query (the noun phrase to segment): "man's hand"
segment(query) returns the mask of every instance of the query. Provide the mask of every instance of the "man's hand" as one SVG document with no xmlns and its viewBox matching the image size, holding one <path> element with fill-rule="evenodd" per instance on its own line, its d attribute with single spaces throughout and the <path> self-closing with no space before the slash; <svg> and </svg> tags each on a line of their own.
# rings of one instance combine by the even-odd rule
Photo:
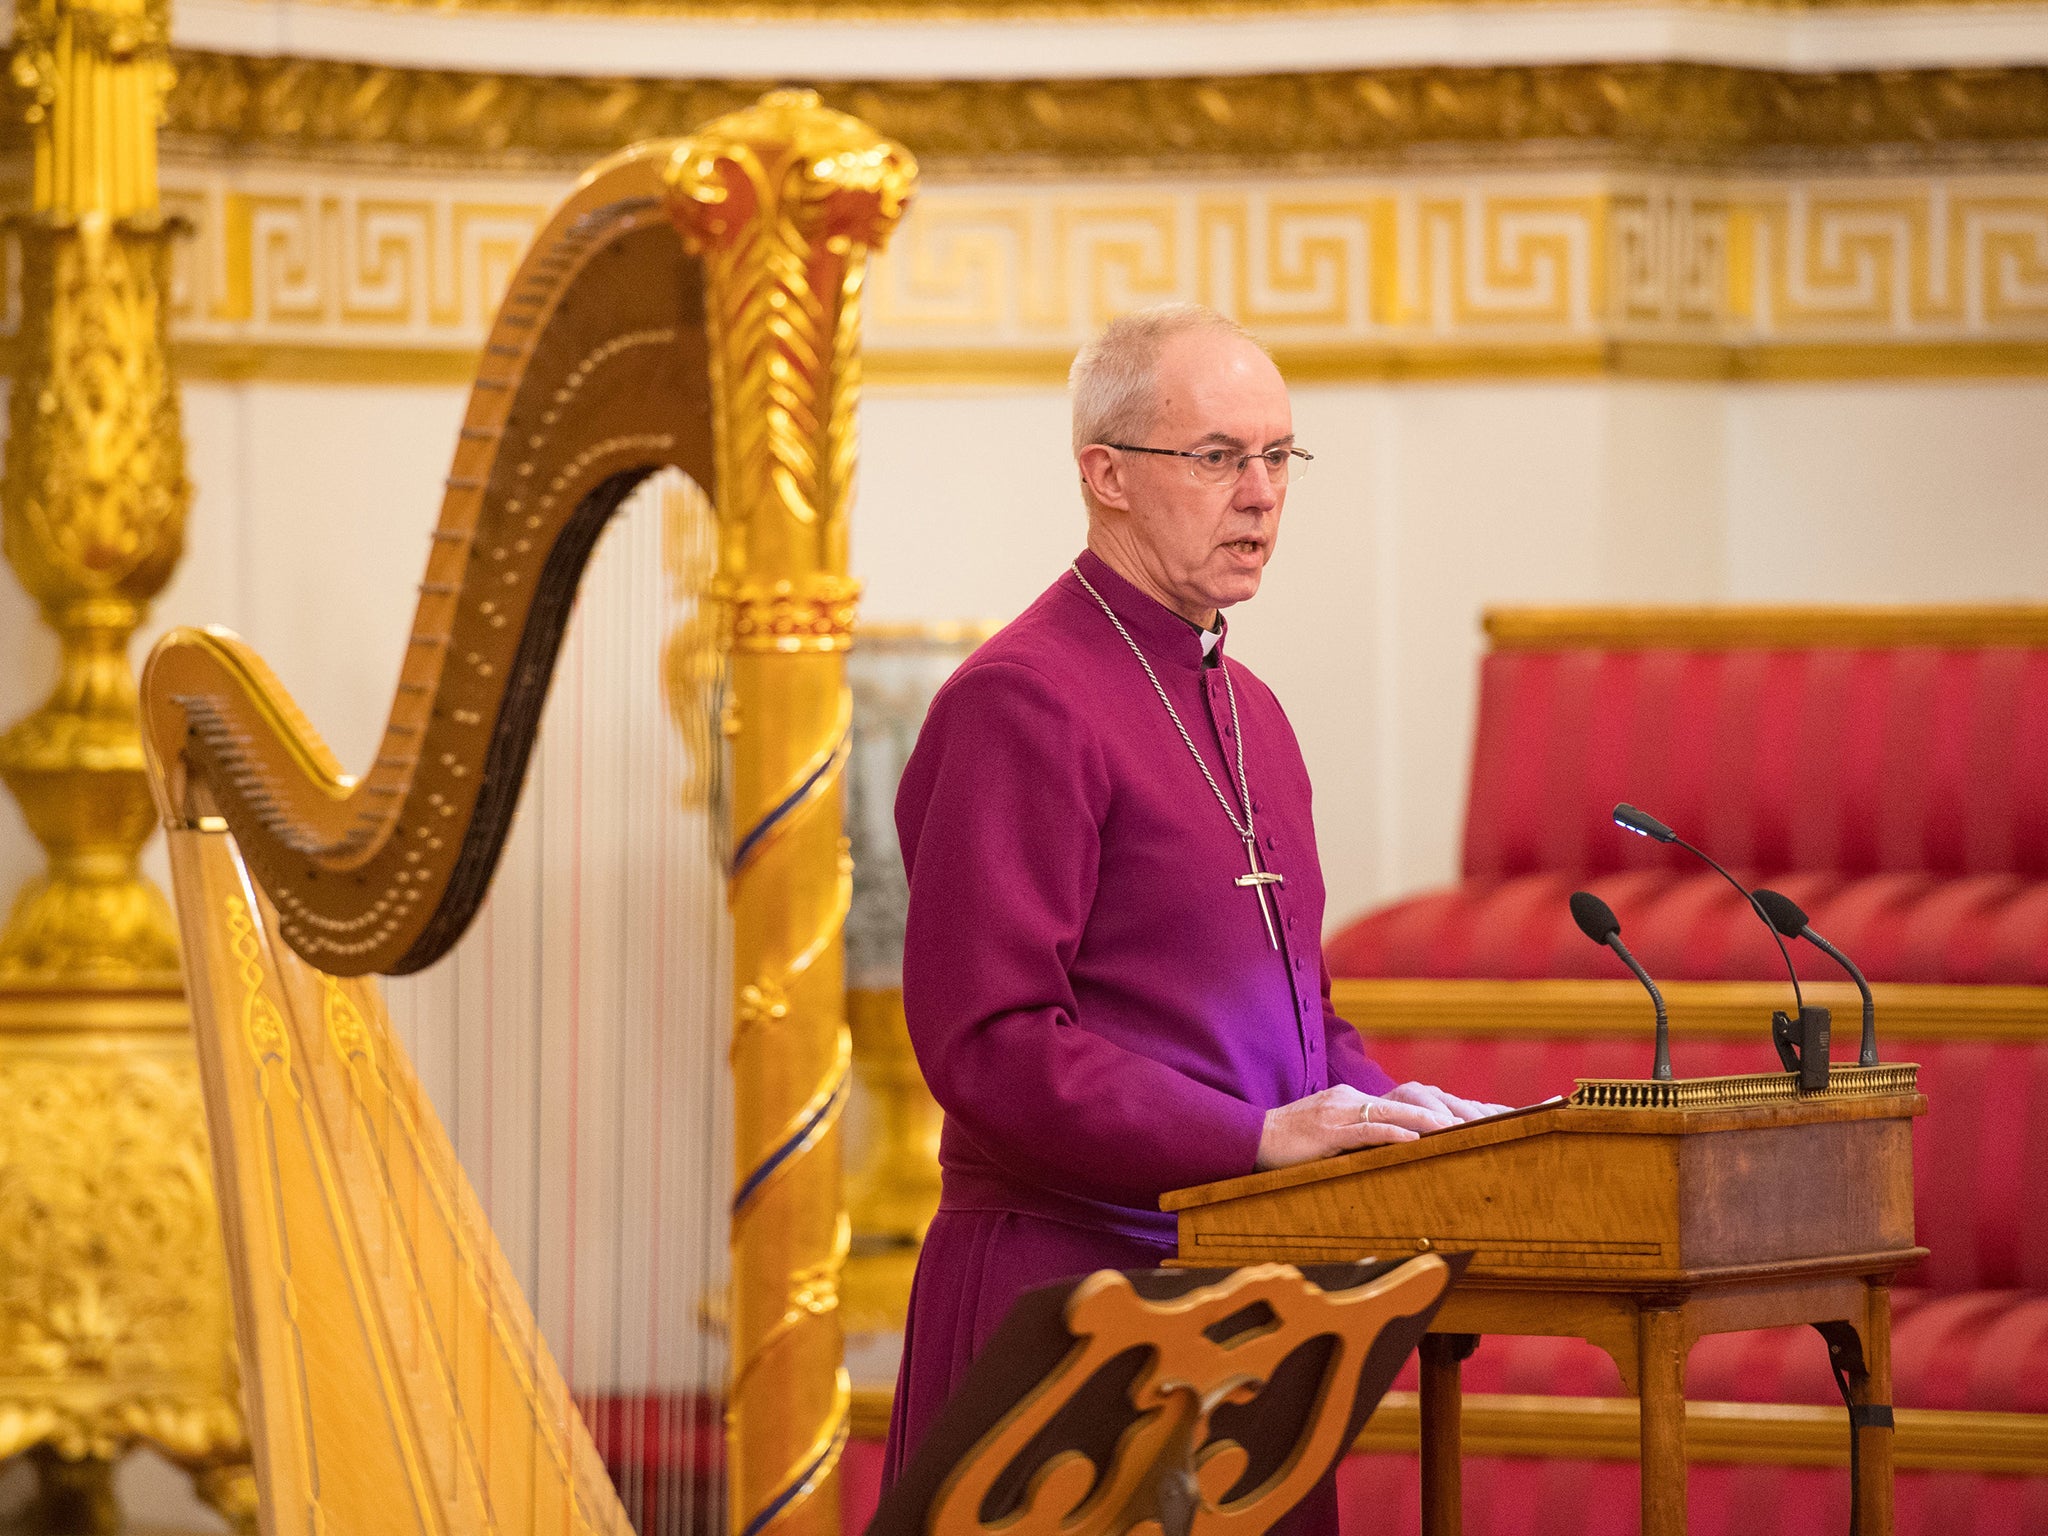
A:
<svg viewBox="0 0 2048 1536">
<path fill-rule="evenodd" d="M 1258 1150 L 1257 1167 L 1261 1170 L 1284 1167 L 1376 1144 L 1412 1140 L 1422 1133 L 1456 1124 L 1456 1117 L 1436 1106 L 1424 1107 L 1387 1097 L 1371 1097 L 1348 1085 L 1338 1085 L 1267 1112 Z"/>
<path fill-rule="evenodd" d="M 1421 1134 L 1504 1111 L 1508 1107 L 1463 1099 L 1429 1085 L 1411 1082 L 1396 1087 L 1383 1097 L 1369 1096 L 1345 1084 L 1337 1086 L 1267 1112 L 1257 1154 L 1258 1170 L 1286 1167 L 1372 1145 L 1416 1139 Z"/>
<path fill-rule="evenodd" d="M 1458 1123 L 1508 1112 L 1510 1106 L 1460 1098 L 1432 1085 L 1409 1081 L 1396 1087 L 1385 1096 L 1392 1101 L 1442 1111 Z"/>
</svg>

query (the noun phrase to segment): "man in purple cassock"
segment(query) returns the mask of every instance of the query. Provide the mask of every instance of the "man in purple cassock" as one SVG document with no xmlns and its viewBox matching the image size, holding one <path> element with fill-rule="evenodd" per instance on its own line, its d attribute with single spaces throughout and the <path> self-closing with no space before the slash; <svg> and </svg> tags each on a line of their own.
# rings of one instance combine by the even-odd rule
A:
<svg viewBox="0 0 2048 1536">
<path fill-rule="evenodd" d="M 1071 377 L 1076 457 L 1089 516 L 1088 549 L 1021 616 L 980 648 L 938 692 L 901 780 L 895 813 L 910 889 L 903 976 L 908 1025 L 926 1081 L 943 1110 L 943 1196 L 916 1269 L 884 1471 L 891 1482 L 1014 1300 L 1027 1289 L 1100 1269 L 1154 1267 L 1175 1253 L 1175 1220 L 1156 1205 L 1162 1192 L 1392 1141 L 1499 1110 L 1419 1084 L 1395 1085 L 1332 1007 L 1320 950 L 1324 903 L 1305 765 L 1286 715 L 1269 689 L 1227 653 L 1222 609 L 1253 596 L 1275 545 L 1287 487 L 1311 456 L 1296 447 L 1287 390 L 1274 363 L 1239 326 L 1203 308 L 1178 304 L 1123 317 L 1078 356 Z M 1292 1531 L 1335 1533 L 1335 1495 L 1327 1482 L 1288 1522 Z"/>
</svg>

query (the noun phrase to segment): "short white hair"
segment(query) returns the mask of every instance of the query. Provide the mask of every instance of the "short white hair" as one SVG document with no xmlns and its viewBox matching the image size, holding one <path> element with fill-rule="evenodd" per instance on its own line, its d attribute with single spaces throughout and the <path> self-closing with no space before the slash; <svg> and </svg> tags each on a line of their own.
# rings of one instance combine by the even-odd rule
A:
<svg viewBox="0 0 2048 1536">
<path fill-rule="evenodd" d="M 1157 361 L 1169 341 L 1189 332 L 1219 332 L 1235 336 L 1266 349 L 1239 323 L 1207 306 L 1189 302 L 1175 302 L 1135 310 L 1116 317 L 1075 356 L 1068 378 L 1072 407 L 1073 448 L 1076 454 L 1091 443 L 1130 443 L 1146 434 L 1157 415 Z"/>
</svg>

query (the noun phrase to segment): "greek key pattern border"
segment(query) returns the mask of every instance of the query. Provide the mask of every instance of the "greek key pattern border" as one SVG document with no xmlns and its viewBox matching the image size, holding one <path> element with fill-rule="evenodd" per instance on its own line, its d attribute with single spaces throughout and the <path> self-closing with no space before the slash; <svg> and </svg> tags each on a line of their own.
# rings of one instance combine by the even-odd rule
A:
<svg viewBox="0 0 2048 1536">
<path fill-rule="evenodd" d="M 1166 299 L 1199 299 L 1238 316 L 1289 359 L 1358 358 L 1392 350 L 1485 353 L 1499 370 L 1558 349 L 1822 347 L 1847 350 L 1952 347 L 2041 349 L 2048 370 L 2048 170 L 1821 176 L 1567 170 L 1352 173 L 1340 176 L 989 183 L 932 187 L 922 195 L 870 277 L 865 335 L 878 376 L 978 377 L 1034 369 L 1046 376 L 1113 312 Z M 441 358 L 460 377 L 528 240 L 569 182 L 555 174 L 466 178 L 335 165 L 167 163 L 163 171 L 165 206 L 192 226 L 176 253 L 171 297 L 173 337 L 184 358 L 214 358 L 217 372 L 261 373 L 270 352 L 382 359 L 361 377 L 418 375 L 418 358 Z"/>
<path fill-rule="evenodd" d="M 1116 310 L 1179 297 L 1213 302 L 1280 343 L 1494 337 L 1559 340 L 1632 335 L 1726 341 L 1787 337 L 1887 341 L 2048 334 L 2048 173 L 2030 175 L 1717 182 L 1708 178 L 1560 175 L 1315 179 L 1247 187 L 1201 182 L 934 189 L 920 201 L 881 260 L 870 289 L 869 344 L 877 348 L 1074 346 Z M 442 182 L 309 177 L 297 167 L 270 185 L 167 172 L 167 202 L 196 228 L 178 263 L 173 319 L 181 339 L 475 346 L 524 245 L 559 189 L 544 182 L 454 188 Z"/>
</svg>

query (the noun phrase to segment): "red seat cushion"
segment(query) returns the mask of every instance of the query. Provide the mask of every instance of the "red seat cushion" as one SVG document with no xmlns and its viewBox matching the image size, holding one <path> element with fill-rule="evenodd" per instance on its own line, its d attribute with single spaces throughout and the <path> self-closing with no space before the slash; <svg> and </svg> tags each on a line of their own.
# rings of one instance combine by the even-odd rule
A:
<svg viewBox="0 0 2048 1536">
<path fill-rule="evenodd" d="M 2011 1290 L 1944 1295 L 1900 1288 L 1893 1299 L 1894 1406 L 1921 1409 L 2048 1413 L 2048 1295 Z M 1686 1395 L 1691 1400 L 1832 1405 L 1840 1404 L 1821 1337 L 1811 1328 L 1782 1328 L 1710 1336 L 1697 1343 L 1687 1364 Z M 1606 1353 L 1578 1339 L 1488 1336 L 1463 1370 L 1466 1392 L 1611 1397 L 1625 1395 L 1618 1370 Z M 1396 1389 L 1415 1390 L 1418 1372 L 1412 1359 L 1396 1382 Z"/>
<path fill-rule="evenodd" d="M 1692 869 L 1650 868 L 1595 874 L 1569 870 L 1539 871 L 1501 879 L 1475 879 L 1379 909 L 1353 922 L 1326 942 L 1326 956 L 1332 975 L 1349 977 L 1492 978 L 1626 977 L 1619 959 L 1578 931 L 1567 902 L 1574 889 L 1590 889 L 1613 907 L 1629 948 L 1657 980 L 1771 980 L 1786 974 L 1769 929 L 1720 877 L 1697 864 Z M 1952 876 L 1899 872 L 1852 877 L 1824 872 L 1766 874 L 1738 869 L 1738 879 L 1777 888 L 1804 908 L 1814 928 L 1850 955 L 1873 981 L 2048 986 L 2048 881 L 2007 874 Z M 1789 947 L 1802 978 L 1840 980 L 1843 973 L 1822 952 L 1802 942 Z"/>
</svg>

